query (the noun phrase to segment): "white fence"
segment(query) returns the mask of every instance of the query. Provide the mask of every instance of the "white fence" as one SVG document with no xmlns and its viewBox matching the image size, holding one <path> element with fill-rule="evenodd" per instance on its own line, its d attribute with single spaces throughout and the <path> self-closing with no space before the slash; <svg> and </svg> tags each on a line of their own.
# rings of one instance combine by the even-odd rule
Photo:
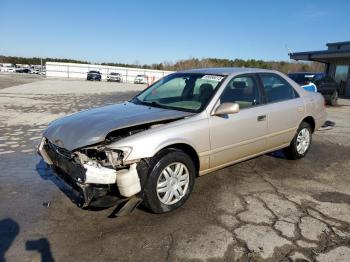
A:
<svg viewBox="0 0 350 262">
<path fill-rule="evenodd" d="M 88 71 L 93 70 L 99 71 L 102 75 L 102 79 L 105 80 L 108 74 L 112 72 L 120 73 L 123 78 L 123 82 L 134 82 L 135 77 L 138 75 L 147 75 L 149 82 L 153 82 L 173 72 L 169 71 L 165 71 L 145 69 L 135 68 L 119 67 L 102 65 L 94 64 L 80 64 L 72 63 L 50 62 L 46 62 L 46 76 L 56 77 L 77 78 L 84 78 L 86 79 Z"/>
</svg>

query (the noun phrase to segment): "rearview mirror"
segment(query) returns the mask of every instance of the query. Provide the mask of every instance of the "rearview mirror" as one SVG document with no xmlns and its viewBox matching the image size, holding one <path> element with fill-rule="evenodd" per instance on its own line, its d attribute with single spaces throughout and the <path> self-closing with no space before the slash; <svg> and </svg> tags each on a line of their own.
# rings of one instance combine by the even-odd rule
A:
<svg viewBox="0 0 350 262">
<path fill-rule="evenodd" d="M 228 103 L 223 103 L 219 105 L 215 111 L 214 115 L 222 115 L 238 113 L 239 111 L 239 104 L 235 103 L 231 103 L 227 102 Z"/>
</svg>

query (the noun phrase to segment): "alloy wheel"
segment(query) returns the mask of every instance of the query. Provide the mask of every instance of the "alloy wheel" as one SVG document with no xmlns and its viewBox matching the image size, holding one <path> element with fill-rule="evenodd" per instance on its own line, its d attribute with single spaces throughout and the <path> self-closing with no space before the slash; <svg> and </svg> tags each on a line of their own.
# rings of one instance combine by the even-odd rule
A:
<svg viewBox="0 0 350 262">
<path fill-rule="evenodd" d="M 310 141 L 311 137 L 309 129 L 305 128 L 304 128 L 300 130 L 297 136 L 297 152 L 302 155 L 303 154 L 307 151 L 310 145 Z"/>
</svg>

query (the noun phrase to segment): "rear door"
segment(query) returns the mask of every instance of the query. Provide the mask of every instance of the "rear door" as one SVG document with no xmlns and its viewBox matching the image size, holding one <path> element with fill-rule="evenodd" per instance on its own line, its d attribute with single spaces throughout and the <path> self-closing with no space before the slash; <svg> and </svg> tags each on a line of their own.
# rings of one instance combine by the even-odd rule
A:
<svg viewBox="0 0 350 262">
<path fill-rule="evenodd" d="M 264 99 L 266 104 L 268 132 L 267 141 L 267 149 L 273 149 L 290 143 L 304 115 L 304 104 L 303 100 L 289 83 L 280 75 L 272 73 L 260 73 L 259 75 L 264 94 Z"/>
<path fill-rule="evenodd" d="M 267 113 L 265 107 L 262 103 L 262 97 L 258 79 L 255 74 L 245 74 L 234 77 L 225 88 L 217 104 L 228 102 L 239 104 L 240 108 L 239 113 L 221 116 L 210 116 L 209 120 L 210 130 L 211 151 L 210 158 L 210 168 L 218 167 L 245 158 L 263 151 L 266 149 L 267 120 L 266 115 Z"/>
</svg>

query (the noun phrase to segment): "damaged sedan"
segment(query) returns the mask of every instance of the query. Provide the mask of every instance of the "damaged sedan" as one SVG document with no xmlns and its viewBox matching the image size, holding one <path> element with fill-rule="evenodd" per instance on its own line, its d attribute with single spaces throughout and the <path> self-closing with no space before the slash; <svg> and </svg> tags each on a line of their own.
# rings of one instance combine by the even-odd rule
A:
<svg viewBox="0 0 350 262">
<path fill-rule="evenodd" d="M 260 69 L 238 68 L 209 68 L 182 71 L 171 74 L 158 81 L 127 102 L 106 106 L 73 114 L 52 122 L 45 131 L 38 150 L 44 161 L 55 170 L 57 175 L 62 178 L 78 192 L 80 199 L 79 205 L 83 207 L 107 207 L 123 201 L 131 210 L 141 202 L 151 211 L 155 213 L 169 212 L 183 205 L 191 193 L 197 176 L 209 173 L 232 164 L 282 148 L 288 158 L 297 159 L 304 157 L 310 149 L 313 133 L 325 122 L 326 114 L 322 95 L 305 91 L 293 81 L 279 72 Z"/>
</svg>

